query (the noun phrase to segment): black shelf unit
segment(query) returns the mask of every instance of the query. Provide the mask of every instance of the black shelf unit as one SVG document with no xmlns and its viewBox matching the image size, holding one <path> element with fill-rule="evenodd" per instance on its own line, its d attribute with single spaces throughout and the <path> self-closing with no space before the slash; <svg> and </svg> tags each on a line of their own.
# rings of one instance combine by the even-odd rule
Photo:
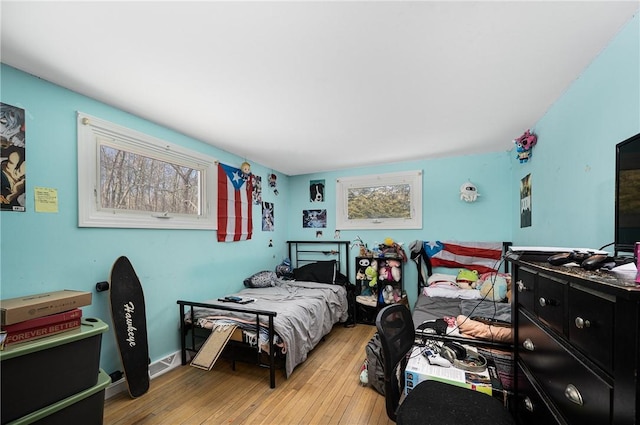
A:
<svg viewBox="0 0 640 425">
<path fill-rule="evenodd" d="M 383 307 L 400 301 L 404 295 L 403 280 L 403 264 L 400 258 L 386 256 L 382 257 L 364 257 L 360 256 L 355 258 L 355 268 L 356 272 L 355 281 L 356 306 L 355 317 L 357 323 L 374 325 L 377 314 Z M 373 269 L 375 273 L 369 273 Z"/>
</svg>

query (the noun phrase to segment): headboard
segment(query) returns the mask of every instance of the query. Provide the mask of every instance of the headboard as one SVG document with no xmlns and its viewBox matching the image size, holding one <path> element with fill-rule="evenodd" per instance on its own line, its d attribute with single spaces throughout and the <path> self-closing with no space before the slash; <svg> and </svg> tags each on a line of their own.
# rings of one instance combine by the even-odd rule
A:
<svg viewBox="0 0 640 425">
<path fill-rule="evenodd" d="M 411 259 L 415 262 L 418 268 L 418 295 L 426 284 L 428 277 L 432 275 L 434 267 L 457 268 L 466 268 L 476 270 L 480 273 L 495 271 L 509 272 L 508 262 L 504 261 L 505 254 L 512 243 L 506 242 L 425 241 L 416 240 L 410 244 Z"/>
<path fill-rule="evenodd" d="M 291 261 L 292 268 L 296 268 L 313 262 L 320 261 L 336 260 L 338 271 L 345 275 L 350 282 L 349 265 L 349 241 L 321 241 L 315 240 L 313 241 L 287 241 L 289 257 Z"/>
</svg>

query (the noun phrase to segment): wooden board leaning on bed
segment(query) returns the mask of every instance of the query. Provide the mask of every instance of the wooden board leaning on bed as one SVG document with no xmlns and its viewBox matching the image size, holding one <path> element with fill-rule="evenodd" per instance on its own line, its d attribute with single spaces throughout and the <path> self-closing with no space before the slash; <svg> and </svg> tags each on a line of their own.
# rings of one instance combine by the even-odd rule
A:
<svg viewBox="0 0 640 425">
<path fill-rule="evenodd" d="M 255 281 L 255 287 L 249 287 L 231 295 L 256 299 L 248 304 L 237 304 L 221 302 L 216 299 L 199 302 L 179 300 L 181 324 L 181 343 L 182 365 L 187 363 L 187 353 L 196 353 L 204 338 L 198 336 L 202 329 L 215 327 L 229 320 L 243 328 L 244 335 L 239 342 L 235 337 L 229 342 L 235 349 L 239 346 L 248 346 L 255 354 L 255 362 L 270 369 L 270 387 L 275 388 L 276 358 L 283 358 L 286 376 L 290 375 L 295 367 L 306 359 L 307 355 L 332 328 L 337 323 L 347 321 L 349 310 L 346 287 L 348 283 L 348 242 L 337 241 L 329 242 L 314 241 L 310 242 L 289 242 L 289 252 L 293 254 L 292 262 L 294 280 L 275 279 L 275 273 L 265 272 L 258 273 L 262 278 Z M 314 252 L 319 261 L 312 261 Z M 268 353 L 268 359 L 263 361 L 264 353 Z M 248 286 L 252 286 L 253 279 L 249 279 Z"/>
</svg>

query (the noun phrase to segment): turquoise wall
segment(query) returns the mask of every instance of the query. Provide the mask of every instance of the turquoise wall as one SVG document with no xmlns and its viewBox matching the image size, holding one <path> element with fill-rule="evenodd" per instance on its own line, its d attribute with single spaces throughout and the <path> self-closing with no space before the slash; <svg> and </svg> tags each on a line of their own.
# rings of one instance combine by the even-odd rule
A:
<svg viewBox="0 0 640 425">
<path fill-rule="evenodd" d="M 77 228 L 77 157 L 75 115 L 77 110 L 207 154 L 229 164 L 240 164 L 244 159 L 4 65 L 0 69 L 1 101 L 27 110 L 28 207 L 26 213 L 0 213 L 0 297 L 5 298 L 66 288 L 93 291 L 93 304 L 83 310 L 86 316 L 99 317 L 109 323 L 107 294 L 95 293 L 95 283 L 107 279 L 112 262 L 120 255 L 129 256 L 145 288 L 151 356 L 154 361 L 179 349 L 177 299 L 207 300 L 240 289 L 244 278 L 257 270 L 272 269 L 286 254 L 285 241 L 291 239 L 316 239 L 315 229 L 302 229 L 302 210 L 325 208 L 329 217 L 322 239 L 333 240 L 335 228 L 335 180 L 340 177 L 419 169 L 423 171 L 423 230 L 341 231 L 340 240 L 354 240 L 357 235 L 371 246 L 389 236 L 406 245 L 415 239 L 510 240 L 519 245 L 553 245 L 598 247 L 613 241 L 614 145 L 640 131 L 639 19 L 637 15 L 538 122 L 532 121 L 532 129 L 540 136 L 531 161 L 520 165 L 513 151 L 387 164 L 380 166 L 288 177 L 278 173 L 278 195 L 268 188 L 266 177 L 271 170 L 254 163 L 251 170 L 263 178 L 263 200 L 275 203 L 276 232 L 263 232 L 257 226 L 252 241 L 220 244 L 213 231 L 110 229 Z M 521 229 L 519 218 L 519 182 L 527 173 L 532 175 L 533 226 Z M 60 201 L 59 213 L 35 213 L 33 206 L 33 187 L 57 188 Z M 111 332 L 103 338 L 101 367 L 109 372 L 121 368 Z M 476 204 L 460 201 L 458 188 L 468 178 L 477 185 L 481 196 Z M 309 202 L 309 181 L 325 180 L 326 190 L 324 203 Z M 409 262 L 405 267 L 405 281 L 412 303 L 415 298 L 416 266 Z M 260 209 L 254 207 L 254 223 L 260 223 Z M 267 247 L 271 238 L 275 247 Z"/>
<path fill-rule="evenodd" d="M 287 209 L 288 190 L 286 176 L 277 173 L 280 196 L 265 188 L 263 195 L 264 201 L 276 203 L 275 232 L 262 232 L 260 226 L 261 208 L 254 206 L 253 215 L 255 226 L 252 240 L 234 243 L 218 243 L 215 231 L 193 230 L 113 229 L 78 228 L 76 111 L 80 111 L 144 133 L 212 156 L 224 163 L 240 165 L 243 159 L 157 125 L 4 65 L 1 66 L 1 102 L 24 108 L 26 112 L 27 212 L 6 212 L 0 213 L 1 248 L 0 295 L 3 299 L 62 289 L 85 290 L 93 293 L 92 305 L 83 309 L 85 316 L 101 318 L 110 324 L 108 294 L 95 292 L 95 282 L 107 280 L 114 260 L 121 255 L 128 256 L 135 268 L 145 291 L 151 359 L 157 360 L 179 349 L 177 299 L 207 300 L 241 289 L 243 279 L 251 273 L 264 269 L 273 269 L 274 264 L 286 255 Z M 33 187 L 57 188 L 59 200 L 59 213 L 35 213 L 33 199 Z M 101 367 L 108 372 L 121 369 L 113 335 L 109 333 L 103 337 Z M 252 163 L 252 172 L 263 177 L 263 183 L 272 170 Z M 274 247 L 269 249 L 269 239 L 273 239 Z"/>
<path fill-rule="evenodd" d="M 514 244 L 598 248 L 614 241 L 615 149 L 616 144 L 640 132 L 640 19 L 637 15 L 627 24 L 610 44 L 536 124 L 533 129 L 538 135 L 538 143 L 529 162 L 522 165 L 512 158 L 513 167 L 512 192 L 514 200 L 519 198 L 519 181 L 523 177 L 531 173 L 532 189 L 532 227 L 520 228 L 518 204 L 512 203 L 513 229 Z"/>
</svg>

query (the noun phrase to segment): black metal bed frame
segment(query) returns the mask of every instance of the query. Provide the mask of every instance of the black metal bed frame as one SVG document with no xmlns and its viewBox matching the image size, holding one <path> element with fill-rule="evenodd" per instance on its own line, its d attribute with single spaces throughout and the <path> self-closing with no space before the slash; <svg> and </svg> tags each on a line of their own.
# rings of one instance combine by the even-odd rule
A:
<svg viewBox="0 0 640 425">
<path fill-rule="evenodd" d="M 206 337 L 196 335 L 198 329 L 204 329 L 197 327 L 195 319 L 194 308 L 214 308 L 220 310 L 246 313 L 255 315 L 256 330 L 264 323 L 268 323 L 269 345 L 269 353 L 267 362 L 262 361 L 259 349 L 251 348 L 256 354 L 254 363 L 260 366 L 269 368 L 269 374 L 270 388 L 275 388 L 276 384 L 275 376 L 276 364 L 276 349 L 274 345 L 274 319 L 277 315 L 277 311 L 256 310 L 244 305 L 235 306 L 178 300 L 180 319 L 181 351 L 181 359 L 182 365 L 187 365 L 187 353 L 196 354 L 199 349 L 199 343 L 203 342 Z M 329 257 L 337 257 L 338 269 L 349 278 L 349 241 L 287 241 L 289 256 L 292 262 L 292 267 L 296 268 L 317 261 L 325 260 Z M 235 371 L 235 357 L 232 361 L 232 367 Z M 238 345 L 249 346 L 236 341 L 232 341 Z M 184 321 L 189 314 L 189 323 Z"/>
</svg>

